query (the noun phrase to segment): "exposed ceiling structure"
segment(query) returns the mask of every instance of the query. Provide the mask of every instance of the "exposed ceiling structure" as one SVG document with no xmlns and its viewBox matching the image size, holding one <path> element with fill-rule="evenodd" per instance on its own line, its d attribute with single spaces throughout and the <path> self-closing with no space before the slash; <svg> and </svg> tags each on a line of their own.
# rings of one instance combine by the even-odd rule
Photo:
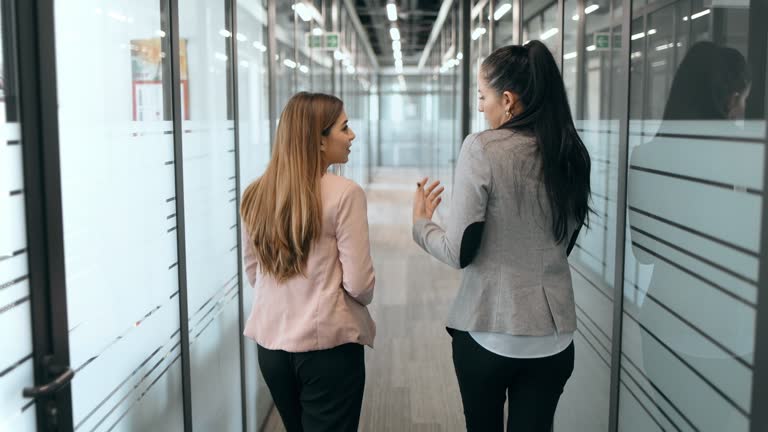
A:
<svg viewBox="0 0 768 432">
<path fill-rule="evenodd" d="M 380 65 L 386 67 L 395 65 L 395 59 L 393 53 L 393 40 L 390 30 L 394 25 L 399 29 L 403 66 L 409 66 L 416 65 L 428 40 L 443 0 L 355 0 L 356 10 L 362 23 L 368 34 L 372 47 Z M 396 21 L 390 21 L 387 8 L 388 3 L 396 4 L 397 17 Z"/>
</svg>

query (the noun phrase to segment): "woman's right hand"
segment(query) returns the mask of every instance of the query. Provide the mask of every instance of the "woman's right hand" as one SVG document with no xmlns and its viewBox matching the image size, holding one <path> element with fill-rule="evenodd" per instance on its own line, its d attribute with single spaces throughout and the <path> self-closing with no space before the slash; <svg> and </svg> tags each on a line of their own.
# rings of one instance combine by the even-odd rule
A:
<svg viewBox="0 0 768 432">
<path fill-rule="evenodd" d="M 440 182 L 439 180 L 435 181 L 425 188 L 424 187 L 428 180 L 428 177 L 424 177 L 421 181 L 417 183 L 417 190 L 414 197 L 413 220 L 415 222 L 420 219 L 426 219 L 431 220 L 436 209 L 442 201 L 441 194 L 444 190 L 444 186 L 436 189 Z"/>
</svg>

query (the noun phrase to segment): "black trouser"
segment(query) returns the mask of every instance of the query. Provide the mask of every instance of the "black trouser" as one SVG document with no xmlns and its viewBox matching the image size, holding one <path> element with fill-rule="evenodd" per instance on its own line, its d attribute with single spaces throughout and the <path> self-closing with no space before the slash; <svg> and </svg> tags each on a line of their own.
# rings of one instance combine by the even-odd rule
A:
<svg viewBox="0 0 768 432">
<path fill-rule="evenodd" d="M 490 352 L 480 345 L 466 332 L 449 329 L 452 336 L 453 360 L 463 403 L 467 432 L 499 432 L 504 430 L 503 411 L 505 400 L 508 396 L 508 432 L 547 432 L 551 430 L 556 407 L 565 384 L 571 375 L 574 365 L 574 348 L 573 343 L 562 352 L 550 357 L 530 359 L 520 359 L 504 357 Z"/>
<path fill-rule="evenodd" d="M 354 342 L 330 349 L 300 353 L 291 353 L 279 350 L 270 350 L 258 345 L 258 358 L 260 369 L 283 421 L 287 432 L 347 432 L 357 432 L 363 396 L 365 380 L 364 347 Z"/>
</svg>

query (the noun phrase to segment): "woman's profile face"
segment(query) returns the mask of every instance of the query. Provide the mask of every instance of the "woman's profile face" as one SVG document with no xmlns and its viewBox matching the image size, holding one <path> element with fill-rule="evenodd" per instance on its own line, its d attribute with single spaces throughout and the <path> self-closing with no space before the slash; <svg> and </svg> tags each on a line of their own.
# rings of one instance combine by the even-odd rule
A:
<svg viewBox="0 0 768 432">
<path fill-rule="evenodd" d="M 500 94 L 490 87 L 482 69 L 478 73 L 478 111 L 483 112 L 490 128 L 495 129 L 507 122 L 522 111 L 523 107 L 518 98 L 517 94 L 507 91 Z"/>
<path fill-rule="evenodd" d="M 490 127 L 495 129 L 504 123 L 509 118 L 505 114 L 505 108 L 502 103 L 502 99 L 493 89 L 489 88 L 485 75 L 481 69 L 478 73 L 478 111 L 483 113 Z"/>
<path fill-rule="evenodd" d="M 346 114 L 343 110 L 342 113 L 331 128 L 328 136 L 322 137 L 321 146 L 322 157 L 325 165 L 342 164 L 348 162 L 352 142 L 355 138 L 355 134 L 348 125 L 348 119 Z"/>
</svg>

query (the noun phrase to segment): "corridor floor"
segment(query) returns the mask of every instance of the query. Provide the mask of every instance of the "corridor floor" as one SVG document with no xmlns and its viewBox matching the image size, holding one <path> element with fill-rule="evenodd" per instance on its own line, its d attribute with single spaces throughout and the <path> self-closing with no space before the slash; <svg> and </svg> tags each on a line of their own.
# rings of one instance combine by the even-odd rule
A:
<svg viewBox="0 0 768 432">
<path fill-rule="evenodd" d="M 451 359 L 450 337 L 445 330 L 444 322 L 451 302 L 458 288 L 459 272 L 429 257 L 411 239 L 411 202 L 416 183 L 425 172 L 418 170 L 390 170 L 382 169 L 377 171 L 367 192 L 372 252 L 377 279 L 375 297 L 370 309 L 377 326 L 375 349 L 366 348 L 366 366 L 367 378 L 359 431 L 370 432 L 444 432 L 464 430 L 462 409 Z M 274 408 L 264 428 L 264 432 L 281 432 L 285 430 Z"/>
</svg>

